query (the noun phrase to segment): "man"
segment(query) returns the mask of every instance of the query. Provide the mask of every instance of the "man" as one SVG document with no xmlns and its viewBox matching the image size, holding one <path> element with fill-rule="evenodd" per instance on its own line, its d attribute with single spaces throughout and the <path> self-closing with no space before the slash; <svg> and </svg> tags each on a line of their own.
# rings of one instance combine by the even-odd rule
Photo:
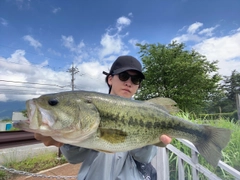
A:
<svg viewBox="0 0 240 180">
<path fill-rule="evenodd" d="M 152 159 L 156 154 L 157 148 L 154 146 L 148 146 L 126 152 L 110 153 L 99 152 L 94 150 L 83 148 L 61 143 L 54 140 L 50 137 L 45 137 L 39 134 L 35 134 L 35 138 L 42 141 L 46 146 L 53 145 L 60 147 L 63 154 L 70 163 L 74 164 L 83 162 L 78 175 L 78 180 L 141 180 L 149 178 L 150 172 L 143 171 L 138 167 L 139 163 L 144 169 L 144 166 L 152 167 L 150 163 Z M 131 56 L 119 56 L 113 64 L 111 68 L 109 73 L 103 72 L 106 76 L 106 82 L 109 87 L 109 94 L 123 97 L 127 98 L 131 98 L 135 94 L 139 87 L 142 80 L 145 78 L 142 72 L 142 66 L 138 60 Z M 171 138 L 164 135 L 159 138 L 163 143 L 168 144 L 171 142 Z"/>
</svg>

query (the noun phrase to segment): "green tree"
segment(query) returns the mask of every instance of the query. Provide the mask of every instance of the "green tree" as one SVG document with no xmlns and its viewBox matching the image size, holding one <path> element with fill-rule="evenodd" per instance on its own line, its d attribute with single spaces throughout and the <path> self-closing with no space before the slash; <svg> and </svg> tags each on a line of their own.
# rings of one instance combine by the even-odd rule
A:
<svg viewBox="0 0 240 180">
<path fill-rule="evenodd" d="M 221 88 L 221 94 L 212 98 L 209 102 L 206 107 L 206 112 L 209 113 L 215 113 L 224 112 L 222 113 L 232 112 L 236 110 L 236 94 L 240 94 L 240 73 L 238 73 L 235 69 L 230 76 L 224 76 L 223 78 L 223 82 L 220 88 Z"/>
<path fill-rule="evenodd" d="M 185 44 L 173 42 L 167 45 L 157 44 L 144 44 L 146 45 L 137 44 L 140 48 L 139 52 L 143 63 L 144 69 L 144 73 L 146 77 L 141 86 L 141 90 L 137 93 L 136 98 L 143 100 L 150 99 L 154 97 L 166 97 L 171 98 L 176 101 L 180 109 L 190 111 L 199 112 L 209 98 L 209 96 L 216 93 L 219 85 L 218 83 L 221 79 L 220 75 L 216 71 L 218 70 L 217 65 L 217 61 L 211 62 L 207 61 L 206 57 L 193 50 L 191 51 L 184 50 Z"/>
<path fill-rule="evenodd" d="M 223 89 L 227 98 L 225 98 L 225 105 L 223 108 L 222 106 L 223 112 L 230 112 L 235 111 L 237 107 L 236 106 L 236 94 L 240 94 L 240 72 L 239 74 L 236 70 L 232 71 L 232 72 L 231 76 L 224 76 L 224 80 L 223 78 L 224 84 L 222 86 Z"/>
<path fill-rule="evenodd" d="M 227 98 L 221 86 L 219 89 L 219 93 L 216 93 L 210 96 L 209 97 L 208 101 L 206 101 L 205 107 L 203 112 L 209 114 L 219 113 L 223 112 L 223 107 L 226 107 L 227 102 L 228 104 Z"/>
</svg>

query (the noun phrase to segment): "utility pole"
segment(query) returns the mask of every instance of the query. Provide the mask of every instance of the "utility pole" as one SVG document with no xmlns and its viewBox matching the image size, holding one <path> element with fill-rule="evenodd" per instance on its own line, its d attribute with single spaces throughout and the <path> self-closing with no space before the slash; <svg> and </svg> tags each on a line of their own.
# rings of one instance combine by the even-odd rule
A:
<svg viewBox="0 0 240 180">
<path fill-rule="evenodd" d="M 240 123 L 240 94 L 236 94 L 236 100 L 237 108 L 238 120 Z"/>
<path fill-rule="evenodd" d="M 73 63 L 71 68 L 69 68 L 67 72 L 70 72 L 72 77 L 71 81 L 72 91 L 74 91 L 74 79 L 75 81 L 74 75 L 79 72 L 78 68 L 76 67 L 74 67 L 74 63 Z"/>
</svg>

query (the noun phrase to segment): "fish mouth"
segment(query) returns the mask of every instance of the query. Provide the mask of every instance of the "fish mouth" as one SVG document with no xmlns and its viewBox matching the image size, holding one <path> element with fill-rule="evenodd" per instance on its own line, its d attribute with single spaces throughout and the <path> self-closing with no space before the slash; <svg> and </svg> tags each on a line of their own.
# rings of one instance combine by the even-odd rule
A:
<svg viewBox="0 0 240 180">
<path fill-rule="evenodd" d="M 17 120 L 13 122 L 13 127 L 15 128 L 24 130 L 29 131 L 30 130 L 29 126 L 30 122 L 29 120 Z"/>
<path fill-rule="evenodd" d="M 42 108 L 36 104 L 37 103 L 33 101 L 35 100 L 28 100 L 27 103 L 27 107 L 28 123 L 30 128 L 33 129 L 47 129 L 53 125 L 55 121 L 54 122 L 54 117 L 50 114 L 48 110 Z"/>
<path fill-rule="evenodd" d="M 38 129 L 39 125 L 37 115 L 36 109 L 37 110 L 36 106 L 33 100 L 28 100 L 26 104 L 27 104 L 27 112 L 28 120 L 29 128 L 32 129 Z"/>
<path fill-rule="evenodd" d="M 36 106 L 33 100 L 28 100 L 27 103 L 27 115 L 29 119 L 29 123 L 31 119 L 33 119 L 34 114 L 36 110 Z"/>
</svg>

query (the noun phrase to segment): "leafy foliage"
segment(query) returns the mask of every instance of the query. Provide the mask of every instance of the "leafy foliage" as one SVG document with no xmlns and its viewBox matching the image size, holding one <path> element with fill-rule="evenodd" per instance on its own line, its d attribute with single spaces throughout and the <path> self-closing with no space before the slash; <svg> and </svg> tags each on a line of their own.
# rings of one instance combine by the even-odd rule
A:
<svg viewBox="0 0 240 180">
<path fill-rule="evenodd" d="M 27 117 L 27 110 L 23 110 L 21 111 L 24 117 Z"/>
<path fill-rule="evenodd" d="M 13 120 L 6 118 L 4 119 L 2 119 L 1 122 L 11 122 Z"/>
<path fill-rule="evenodd" d="M 224 76 L 223 79 L 223 83 L 220 88 L 221 88 L 221 93 L 214 97 L 213 97 L 211 101 L 209 101 L 205 109 L 206 109 L 205 113 L 223 113 L 232 112 L 236 111 L 236 94 L 240 94 L 240 73 L 238 73 L 235 69 L 230 76 Z"/>
<path fill-rule="evenodd" d="M 136 94 L 136 99 L 146 100 L 155 97 L 167 97 L 172 99 L 176 101 L 180 108 L 180 109 L 184 110 L 197 112 L 201 110 L 205 103 L 209 99 L 209 95 L 217 93 L 218 83 L 222 77 L 216 73 L 217 69 L 217 61 L 209 62 L 204 56 L 193 50 L 191 51 L 184 50 L 185 46 L 183 43 L 179 44 L 173 41 L 170 45 L 154 44 L 144 44 L 146 45 L 137 44 L 140 48 L 140 54 L 143 62 L 144 68 L 144 74 L 146 78 L 143 82 L 141 87 L 141 91 Z"/>
</svg>

